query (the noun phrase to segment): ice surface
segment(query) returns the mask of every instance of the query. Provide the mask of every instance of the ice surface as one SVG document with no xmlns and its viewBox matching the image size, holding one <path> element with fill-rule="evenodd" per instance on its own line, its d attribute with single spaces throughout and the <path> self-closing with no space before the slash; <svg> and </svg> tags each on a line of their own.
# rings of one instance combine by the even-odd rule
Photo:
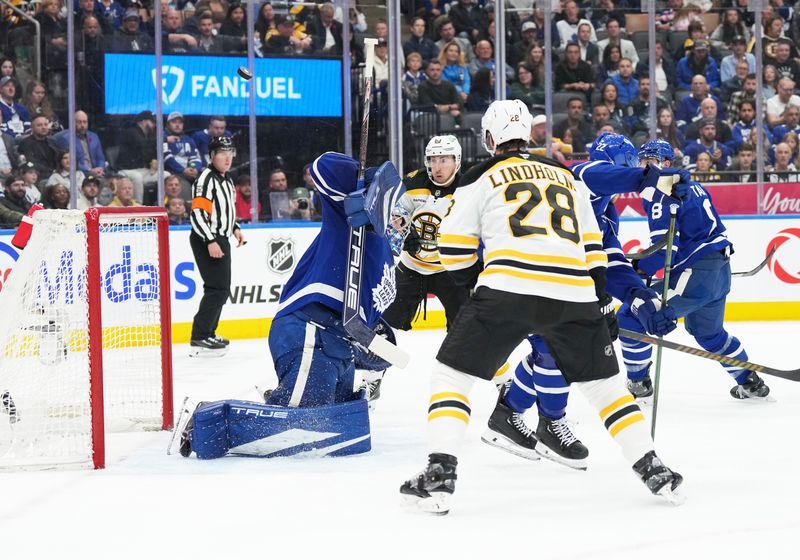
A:
<svg viewBox="0 0 800 560">
<path fill-rule="evenodd" d="M 421 469 L 426 461 L 425 430 L 429 372 L 443 332 L 423 331 L 399 335 L 399 343 L 414 353 L 407 371 L 390 370 L 372 418 L 373 452 L 363 456 L 333 459 L 280 459 L 228 458 L 206 462 L 164 454 L 170 433 L 109 434 L 107 468 L 103 471 L 0 472 L 0 558 L 202 558 L 414 558 L 536 558 L 540 559 L 629 558 L 800 558 L 800 493 L 797 474 L 800 467 L 800 384 L 766 377 L 777 403 L 737 402 L 727 394 L 733 383 L 716 363 L 665 350 L 656 448 L 667 464 L 684 475 L 687 504 L 676 508 L 651 496 L 636 478 L 582 395 L 575 391 L 568 410 L 577 434 L 590 449 L 589 470 L 581 473 L 545 460 L 531 463 L 478 441 L 497 397 L 492 384 L 479 381 L 471 395 L 473 418 L 460 460 L 454 510 L 444 518 L 402 509 L 397 491 L 401 482 Z M 195 401 L 228 398 L 258 399 L 254 384 L 267 388 L 276 384 L 265 340 L 234 341 L 225 359 L 188 359 L 186 346 L 175 347 L 175 407 L 189 394 Z M 797 342 L 800 323 L 731 323 L 728 330 L 741 338 L 753 361 L 789 370 L 800 366 Z M 681 328 L 671 339 L 694 344 Z"/>
</svg>

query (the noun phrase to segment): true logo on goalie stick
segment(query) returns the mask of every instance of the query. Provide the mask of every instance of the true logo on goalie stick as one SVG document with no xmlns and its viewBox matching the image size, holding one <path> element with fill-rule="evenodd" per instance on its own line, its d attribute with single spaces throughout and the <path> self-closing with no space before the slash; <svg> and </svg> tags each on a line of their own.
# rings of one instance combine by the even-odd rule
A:
<svg viewBox="0 0 800 560">
<path fill-rule="evenodd" d="M 291 237 L 283 238 L 270 238 L 268 241 L 267 264 L 269 269 L 278 274 L 284 274 L 290 272 L 295 264 L 294 249 L 294 243 Z"/>
</svg>

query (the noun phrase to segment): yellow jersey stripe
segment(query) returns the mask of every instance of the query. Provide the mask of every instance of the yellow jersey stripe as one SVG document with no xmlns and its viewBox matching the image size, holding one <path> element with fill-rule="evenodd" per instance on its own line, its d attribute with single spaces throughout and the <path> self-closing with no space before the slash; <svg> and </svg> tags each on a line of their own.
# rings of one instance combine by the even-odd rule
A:
<svg viewBox="0 0 800 560">
<path fill-rule="evenodd" d="M 479 239 L 474 237 L 452 234 L 441 234 L 439 241 L 439 245 L 466 245 L 472 247 L 478 247 L 479 243 Z"/>
<path fill-rule="evenodd" d="M 473 254 L 465 257 L 448 257 L 440 256 L 440 260 L 443 265 L 454 265 L 468 263 L 473 263 L 477 261 L 477 255 Z"/>
<path fill-rule="evenodd" d="M 595 241 L 602 242 L 602 235 L 599 233 L 584 233 L 582 236 L 583 241 L 586 242 Z"/>
<path fill-rule="evenodd" d="M 506 372 L 509 368 L 510 367 L 508 362 L 507 362 L 499 369 L 498 369 L 494 376 L 495 378 L 501 376 L 506 373 Z"/>
<path fill-rule="evenodd" d="M 465 413 L 461 411 L 453 410 L 438 410 L 433 412 L 428 415 L 428 422 L 432 421 L 438 418 L 445 417 L 456 418 L 454 419 L 462 420 L 464 423 L 469 424 L 469 416 Z"/>
<path fill-rule="evenodd" d="M 586 262 L 582 260 L 574 258 L 556 255 L 532 254 L 508 249 L 510 250 L 498 250 L 487 253 L 485 259 L 487 263 L 492 260 L 497 258 L 506 257 L 529 261 L 535 261 L 553 264 L 558 264 L 575 266 L 585 268 Z"/>
<path fill-rule="evenodd" d="M 608 262 L 607 255 L 603 252 L 601 253 L 593 253 L 587 254 L 586 259 L 586 263 L 602 262 L 600 263 Z"/>
<path fill-rule="evenodd" d="M 602 409 L 599 413 L 601 419 L 604 419 L 611 413 L 625 405 L 634 401 L 635 400 L 633 396 L 629 394 L 621 397 L 609 405 Z"/>
<path fill-rule="evenodd" d="M 573 278 L 557 276 L 550 276 L 540 273 L 531 273 L 510 269 L 503 269 L 496 267 L 485 269 L 479 276 L 494 274 L 502 274 L 521 279 L 538 281 L 582 287 L 590 287 L 594 285 L 593 278 Z"/>
<path fill-rule="evenodd" d="M 459 400 L 469 405 L 469 399 L 465 395 L 454 392 L 440 392 L 432 395 L 429 402 L 431 404 L 438 401 L 452 399 Z"/>
<path fill-rule="evenodd" d="M 620 431 L 637 422 L 646 420 L 642 413 L 636 413 L 617 423 L 609 429 L 609 432 L 612 437 L 615 437 Z"/>
</svg>

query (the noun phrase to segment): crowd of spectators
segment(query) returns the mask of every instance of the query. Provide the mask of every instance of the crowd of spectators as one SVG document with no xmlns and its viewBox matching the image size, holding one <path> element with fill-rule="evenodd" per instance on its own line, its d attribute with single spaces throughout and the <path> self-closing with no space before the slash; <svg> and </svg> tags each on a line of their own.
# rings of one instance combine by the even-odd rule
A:
<svg viewBox="0 0 800 560">
<path fill-rule="evenodd" d="M 43 82 L 30 75 L 32 28 L 24 19 L 6 13 L 0 21 L 0 161 L 0 227 L 13 226 L 32 202 L 56 208 L 69 206 L 69 166 L 66 97 L 67 16 L 75 18 L 78 106 L 75 117 L 78 207 L 165 203 L 173 222 L 184 223 L 191 198 L 190 185 L 208 161 L 207 146 L 211 136 L 233 135 L 225 116 L 203 117 L 205 125 L 174 111 L 165 116 L 163 147 L 156 147 L 156 116 L 149 110 L 130 116 L 124 128 L 108 121 L 102 105 L 103 53 L 146 53 L 154 51 L 153 5 L 134 0 L 94 0 L 22 2 L 41 25 Z M 530 149 L 543 154 L 547 149 L 544 97 L 546 56 L 552 60 L 554 158 L 563 160 L 580 158 L 597 135 L 609 130 L 629 135 L 638 146 L 649 136 L 650 89 L 648 43 L 638 0 L 565 0 L 535 3 L 552 5 L 552 53 L 544 52 L 544 9 L 526 0 L 507 0 L 504 67 L 496 68 L 494 4 L 483 0 L 411 0 L 402 42 L 402 89 L 409 122 L 426 112 L 437 114 L 438 131 L 476 128 L 493 97 L 496 72 L 504 72 L 508 98 L 523 100 L 535 115 Z M 656 79 L 657 135 L 673 144 L 677 161 L 704 181 L 753 181 L 756 158 L 754 20 L 745 0 L 663 0 L 657 3 Z M 381 18 L 368 22 L 360 8 L 351 8 L 346 22 L 334 4 L 299 5 L 260 3 L 254 23 L 256 56 L 350 57 L 355 69 L 363 59 L 363 38 L 377 37 L 375 75 L 380 105 L 390 74 L 388 24 Z M 800 18 L 788 0 L 772 0 L 763 15 L 764 138 L 769 180 L 798 180 L 800 97 L 795 93 L 800 75 Z M 240 55 L 248 51 L 246 5 L 227 0 L 162 0 L 162 41 L 165 54 Z M 249 220 L 255 196 L 257 219 L 319 219 L 319 204 L 307 171 L 270 166 L 257 182 L 244 169 L 235 173 L 239 219 Z M 163 150 L 166 200 L 157 201 L 157 149 Z M 350 26 L 351 44 L 343 45 L 342 25 Z M 113 144 L 102 131 L 116 127 Z"/>
</svg>

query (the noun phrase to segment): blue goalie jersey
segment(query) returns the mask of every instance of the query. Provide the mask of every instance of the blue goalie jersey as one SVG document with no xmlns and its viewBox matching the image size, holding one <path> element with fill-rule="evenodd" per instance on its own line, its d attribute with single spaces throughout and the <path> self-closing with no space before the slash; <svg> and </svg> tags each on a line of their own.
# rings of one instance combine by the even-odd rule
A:
<svg viewBox="0 0 800 560">
<path fill-rule="evenodd" d="M 326 152 L 315 160 L 310 169 L 311 175 L 322 202 L 322 224 L 320 232 L 304 254 L 282 292 L 276 318 L 286 315 L 310 303 L 316 302 L 327 307 L 339 318 L 342 314 L 346 267 L 349 253 L 349 228 L 343 202 L 346 195 L 357 189 L 358 162 L 349 156 L 333 152 Z M 365 234 L 360 313 L 369 326 L 373 326 L 395 297 L 394 262 L 387 239 L 371 231 Z"/>
<path fill-rule="evenodd" d="M 666 236 L 670 219 L 669 205 L 679 203 L 676 220 L 676 232 L 672 252 L 672 272 L 678 273 L 706 255 L 715 251 L 722 251 L 732 255 L 732 245 L 725 233 L 726 229 L 712 204 L 710 194 L 698 183 L 692 183 L 685 198 L 680 202 L 651 187 L 642 190 L 643 205 L 647 215 L 650 229 L 651 243 L 655 244 Z M 639 262 L 639 268 L 651 276 L 665 265 L 666 248 Z"/>
</svg>

